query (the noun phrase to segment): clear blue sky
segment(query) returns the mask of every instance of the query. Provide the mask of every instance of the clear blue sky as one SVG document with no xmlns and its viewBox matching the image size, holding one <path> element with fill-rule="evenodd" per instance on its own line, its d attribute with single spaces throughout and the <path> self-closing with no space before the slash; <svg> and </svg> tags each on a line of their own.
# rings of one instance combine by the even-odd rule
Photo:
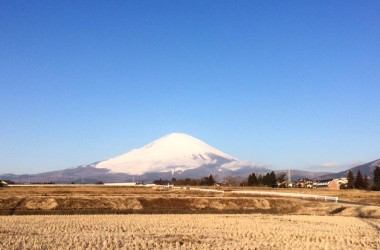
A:
<svg viewBox="0 0 380 250">
<path fill-rule="evenodd" d="M 242 160 L 249 160 L 275 169 L 290 168 L 336 171 L 355 163 L 371 161 L 380 157 L 380 1 L 271 1 L 41 1 L 3 1 L 0 7 L 0 173 L 35 173 L 72 167 L 116 156 L 143 145 L 171 132 L 182 132 L 192 135 L 221 150 Z"/>
</svg>

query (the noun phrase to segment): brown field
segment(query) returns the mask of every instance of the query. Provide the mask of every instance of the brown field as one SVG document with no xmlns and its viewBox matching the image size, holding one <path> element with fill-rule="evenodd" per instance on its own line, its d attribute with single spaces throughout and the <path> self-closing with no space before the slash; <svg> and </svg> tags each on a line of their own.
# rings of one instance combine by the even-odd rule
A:
<svg viewBox="0 0 380 250">
<path fill-rule="evenodd" d="M 380 193 L 357 190 L 343 190 L 339 191 L 299 189 L 259 189 L 264 191 L 304 193 L 333 196 L 338 196 L 343 203 L 310 199 L 227 193 L 211 193 L 178 189 L 135 187 L 62 187 L 9 187 L 0 189 L 0 214 L 14 216 L 0 216 L 0 249 L 348 249 L 380 249 Z M 258 190 L 250 188 L 217 187 L 224 190 Z"/>
<path fill-rule="evenodd" d="M 327 215 L 336 215 L 380 218 L 380 192 L 374 192 L 359 190 L 340 190 L 336 191 L 319 189 L 283 189 L 261 188 L 261 190 L 277 192 L 288 192 L 305 193 L 334 196 L 338 196 L 340 201 L 344 201 L 344 203 L 327 202 L 318 200 L 283 197 L 263 196 L 258 196 L 247 194 L 219 193 L 210 193 L 177 189 L 137 187 L 88 187 L 84 186 L 70 187 L 9 187 L 0 189 L 0 214 L 87 214 L 120 213 L 124 214 L 131 213 L 249 213 L 282 214 Z M 258 190 L 253 188 L 225 187 L 218 187 L 218 189 L 228 190 Z"/>
<path fill-rule="evenodd" d="M 155 187 L 148 188 L 144 187 L 129 187 L 91 186 L 61 187 L 54 186 L 50 187 L 22 187 L 0 188 L 0 196 L 30 195 L 37 196 L 47 195 L 62 196 L 62 195 L 77 196 L 83 195 L 90 196 L 100 196 L 104 195 L 109 196 L 143 196 L 150 195 L 164 197 L 166 196 L 173 197 L 173 195 L 177 197 L 185 197 L 193 195 L 194 192 L 179 190 L 172 190 L 162 189 Z M 206 187 L 202 186 L 201 188 L 206 188 L 217 189 L 226 191 L 237 190 L 259 190 L 277 192 L 299 193 L 325 195 L 330 196 L 335 196 L 339 197 L 339 200 L 351 202 L 366 203 L 369 205 L 380 205 L 380 192 L 360 190 L 340 190 L 318 189 L 294 188 L 277 188 L 255 187 Z M 223 194 L 201 193 L 197 192 L 196 196 L 228 196 L 228 193 Z"/>
<path fill-rule="evenodd" d="M 380 249 L 380 220 L 349 217 L 331 216 L 277 215 L 253 214 L 235 215 L 199 214 L 185 215 L 181 214 L 161 215 L 86 215 L 0 216 L 0 249 Z"/>
</svg>

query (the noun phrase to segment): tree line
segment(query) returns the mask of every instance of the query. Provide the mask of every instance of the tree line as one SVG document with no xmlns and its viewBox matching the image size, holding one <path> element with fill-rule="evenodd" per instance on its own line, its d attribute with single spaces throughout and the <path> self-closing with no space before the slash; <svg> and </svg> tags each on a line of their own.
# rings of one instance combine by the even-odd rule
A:
<svg viewBox="0 0 380 250">
<path fill-rule="evenodd" d="M 240 180 L 235 178 L 227 177 L 224 184 L 228 185 L 253 186 L 273 186 L 277 185 L 277 182 L 284 182 L 286 174 L 284 172 L 276 175 L 273 171 L 264 175 L 258 175 L 257 177 L 255 173 L 249 174 L 248 179 Z M 181 186 L 212 186 L 216 184 L 215 176 L 214 178 L 213 175 L 209 175 L 209 176 L 198 179 L 191 178 L 179 179 L 173 178 L 170 180 L 164 180 L 160 179 L 153 181 L 154 184 L 159 185 L 167 185 L 171 184 Z"/>
<path fill-rule="evenodd" d="M 360 170 L 359 169 L 356 175 L 355 177 L 353 173 L 350 169 L 347 175 L 347 188 L 350 189 L 362 189 L 367 190 L 371 189 L 373 190 L 380 191 L 380 167 L 377 166 L 374 170 L 373 175 L 374 175 L 372 188 L 370 185 L 369 180 L 367 175 L 363 176 Z"/>
<path fill-rule="evenodd" d="M 224 183 L 228 185 L 253 186 L 277 186 L 278 183 L 280 183 L 280 187 L 285 187 L 286 173 L 280 173 L 276 175 L 274 171 L 273 171 L 264 175 L 257 175 L 254 173 L 250 174 L 247 179 L 239 180 L 238 178 L 226 177 L 226 183 Z M 373 186 L 370 185 L 368 175 L 363 175 L 359 170 L 356 176 L 354 176 L 353 172 L 349 170 L 347 177 L 348 182 L 346 188 L 351 189 L 361 189 L 368 190 L 370 189 L 380 191 L 380 167 L 376 167 L 374 171 Z M 154 184 L 161 185 L 166 185 L 171 184 L 181 186 L 212 186 L 216 184 L 216 178 L 212 175 L 207 176 L 199 179 L 190 178 L 180 179 L 173 178 L 170 180 L 163 180 L 161 179 L 153 181 Z"/>
<path fill-rule="evenodd" d="M 285 173 L 281 173 L 277 175 L 276 175 L 274 171 L 270 172 L 272 173 L 268 173 L 264 175 L 258 175 L 257 177 L 255 173 L 253 173 L 248 176 L 247 185 L 250 186 L 274 186 L 278 184 L 276 183 L 281 183 L 285 181 L 285 177 L 286 175 Z"/>
<path fill-rule="evenodd" d="M 163 180 L 161 179 L 153 181 L 154 184 L 159 185 L 167 185 L 169 184 L 181 186 L 212 186 L 216 184 L 216 181 L 212 174 L 208 175 L 210 176 L 203 177 L 199 179 L 190 178 L 180 179 L 172 178 L 171 181 L 167 180 Z"/>
</svg>

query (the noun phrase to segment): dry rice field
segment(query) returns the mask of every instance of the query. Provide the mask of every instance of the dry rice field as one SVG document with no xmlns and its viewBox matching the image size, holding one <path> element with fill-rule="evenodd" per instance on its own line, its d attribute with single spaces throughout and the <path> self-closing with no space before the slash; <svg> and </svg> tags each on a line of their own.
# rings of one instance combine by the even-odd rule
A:
<svg viewBox="0 0 380 250">
<path fill-rule="evenodd" d="M 380 249 L 380 220 L 351 217 L 330 216 L 278 215 L 248 214 L 229 215 L 225 214 L 157 215 L 66 215 L 0 216 L 0 249 Z"/>
<path fill-rule="evenodd" d="M 372 192 L 360 190 L 342 190 L 338 191 L 324 190 L 280 189 L 235 188 L 225 187 L 225 193 L 216 193 L 202 192 L 180 189 L 171 189 L 155 187 L 150 188 L 144 187 L 62 187 L 53 186 L 49 187 L 14 187 L 0 188 L 0 215 L 44 215 L 91 214 L 144 214 L 151 213 L 156 214 L 213 213 L 235 214 L 250 213 L 288 215 L 331 215 L 353 217 L 380 218 L 380 192 Z M 339 203 L 312 199 L 305 199 L 290 197 L 281 197 L 231 193 L 231 190 L 241 190 L 246 191 L 255 190 L 276 192 L 303 193 L 317 195 L 339 196 Z"/>
</svg>

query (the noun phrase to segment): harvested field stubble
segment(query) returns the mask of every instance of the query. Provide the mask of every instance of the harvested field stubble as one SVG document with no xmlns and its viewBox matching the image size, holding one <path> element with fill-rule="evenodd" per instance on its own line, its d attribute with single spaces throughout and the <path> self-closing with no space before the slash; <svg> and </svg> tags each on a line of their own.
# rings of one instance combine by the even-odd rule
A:
<svg viewBox="0 0 380 250">
<path fill-rule="evenodd" d="M 293 198 L 289 197 L 280 197 L 260 195 L 225 193 L 213 193 L 163 188 L 129 187 L 120 188 L 116 187 L 53 187 L 24 187 L 0 188 L 0 215 L 62 214 L 106 214 L 149 213 L 251 213 L 319 215 L 335 215 L 380 218 L 380 206 L 376 205 L 368 206 L 350 201 L 344 203 L 326 202 L 322 200 Z M 344 195 L 363 196 L 362 200 L 369 201 L 380 201 L 380 192 L 368 192 L 360 190 L 326 191 L 321 190 L 283 189 L 266 189 L 274 192 L 281 191 L 292 192 L 296 191 L 314 194 L 335 195 L 340 194 Z M 238 190 L 258 190 L 253 188 L 241 188 Z"/>
<path fill-rule="evenodd" d="M 380 249 L 380 244 L 379 230 L 380 226 L 380 219 L 363 219 L 350 217 L 310 216 L 295 215 L 291 216 L 267 215 L 255 214 L 257 215 L 113 215 L 25 216 L 0 216 L 0 249 L 7 249 L 148 249 L 289 249 Z"/>
<path fill-rule="evenodd" d="M 105 196 L 103 197 L 119 196 L 135 198 L 142 197 L 170 197 L 172 198 L 185 197 L 252 197 L 253 196 L 229 193 L 233 190 L 240 191 L 245 191 L 249 190 L 260 191 L 281 192 L 303 194 L 322 195 L 338 197 L 340 201 L 344 201 L 362 203 L 366 203 L 372 205 L 380 205 L 380 192 L 360 190 L 340 190 L 318 189 L 294 188 L 278 188 L 278 189 L 262 187 L 216 187 L 220 190 L 226 191 L 226 193 L 216 193 L 200 192 L 181 189 L 171 189 L 155 187 L 118 187 L 96 186 L 79 186 L 75 187 L 67 186 L 52 186 L 48 187 L 24 187 L 0 188 L 0 196 L 6 197 L 25 196 L 31 197 L 36 196 L 53 196 L 57 197 L 76 196 L 82 197 Z M 204 189 L 208 187 L 200 187 Z"/>
</svg>

